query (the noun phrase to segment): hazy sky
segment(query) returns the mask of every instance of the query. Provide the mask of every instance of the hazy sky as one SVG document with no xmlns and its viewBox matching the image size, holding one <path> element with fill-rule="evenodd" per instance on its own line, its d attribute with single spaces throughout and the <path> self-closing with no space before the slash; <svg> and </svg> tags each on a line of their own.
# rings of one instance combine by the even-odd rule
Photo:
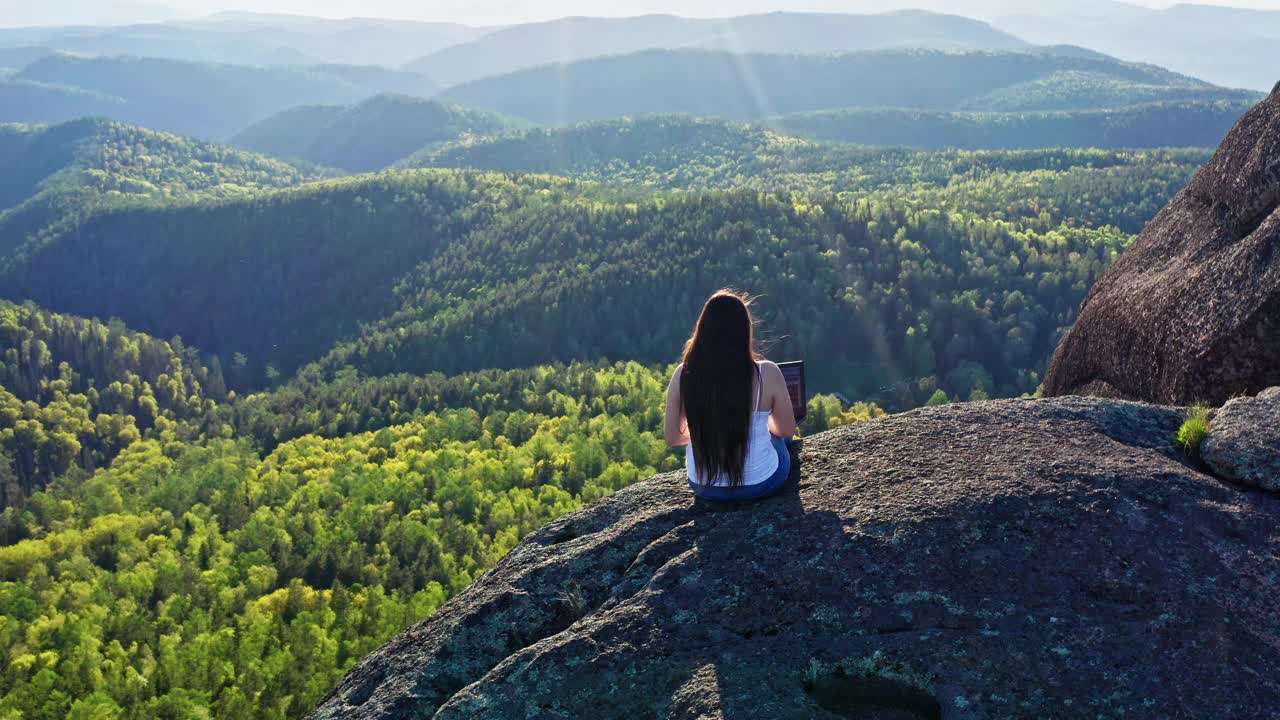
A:
<svg viewBox="0 0 1280 720">
<path fill-rule="evenodd" d="M 194 17 L 226 9 L 336 17 L 387 17 L 453 21 L 477 24 L 524 22 L 568 15 L 631 15 L 656 12 L 706 16 L 731 15 L 772 10 L 874 12 L 911 6 L 987 19 L 1008 14 L 1053 14 L 1045 10 L 1052 7 L 1074 11 L 1113 0 L 889 0 L 0 0 L 0 26 L 28 25 L 121 23 L 160 20 L 175 16 Z M 1200 0 L 1212 4 L 1280 10 L 1280 0 Z M 1172 3 L 1155 0 L 1138 0 L 1134 3 L 1161 8 Z"/>
<path fill-rule="evenodd" d="M 280 12 L 342 17 L 355 15 L 453 20 L 468 22 L 523 21 L 577 14 L 620 16 L 657 12 L 704 15 L 732 15 L 772 9 L 851 11 L 875 11 L 905 6 L 947 11 L 965 15 L 982 15 L 994 7 L 996 13 L 1010 7 L 1033 15 L 1027 5 L 1041 4 L 1044 0 L 937 0 L 743 0 L 366 0 L 159 0 L 159 2 L 197 15 L 223 9 L 252 9 L 263 12 Z M 1205 4 L 1280 10 L 1280 0 L 1206 0 Z M 1139 0 L 1129 3 L 1154 7 L 1166 7 L 1174 3 L 1155 0 Z"/>
</svg>

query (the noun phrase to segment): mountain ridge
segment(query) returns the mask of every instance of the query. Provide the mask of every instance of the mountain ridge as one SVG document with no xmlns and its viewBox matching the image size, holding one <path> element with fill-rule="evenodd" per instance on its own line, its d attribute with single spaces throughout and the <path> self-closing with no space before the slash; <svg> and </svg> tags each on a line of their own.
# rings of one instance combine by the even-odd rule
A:
<svg viewBox="0 0 1280 720">
<path fill-rule="evenodd" d="M 1280 61 L 1280 53 L 1276 40 L 1280 35 L 1280 11 L 1180 3 L 1164 9 L 1153 8 L 1136 16 L 1109 14 L 1090 17 L 1009 16 L 992 20 L 993 25 L 1038 44 L 1070 42 L 1133 61 L 1154 63 L 1214 82 L 1266 91 L 1274 81 L 1274 69 Z"/>
<path fill-rule="evenodd" d="M 401 95 L 381 94 L 350 106 L 302 106 L 283 111 L 250 126 L 231 139 L 232 144 L 269 155 L 298 158 L 310 163 L 356 173 L 382 170 L 424 149 L 475 136 L 488 136 L 506 133 L 525 125 L 495 114 L 471 110 L 455 105 Z"/>
<path fill-rule="evenodd" d="M 131 54 L 201 62 L 227 62 L 256 65 L 283 64 L 376 64 L 394 68 L 428 51 L 477 37 L 485 31 L 453 23 L 412 22 L 373 18 L 334 20 L 314 17 L 232 13 L 187 19 L 113 26 L 84 26 L 0 29 L 0 46 L 20 42 L 43 45 L 54 50 L 101 56 Z"/>
<path fill-rule="evenodd" d="M 653 14 L 622 18 L 575 16 L 501 29 L 406 64 L 405 68 L 427 74 L 444 87 L 548 64 L 558 64 L 653 49 L 715 49 L 744 53 L 787 52 L 817 55 L 892 47 L 975 49 L 1004 49 L 1026 46 L 1023 41 L 971 18 L 918 11 L 903 11 L 874 15 L 780 12 L 709 19 Z"/>
<path fill-rule="evenodd" d="M 4 82 L 33 82 L 102 94 L 119 100 L 119 104 L 105 112 L 72 108 L 26 120 L 50 123 L 62 122 L 90 114 L 105 114 L 116 120 L 159 130 L 197 136 L 207 140 L 225 140 L 252 123 L 283 110 L 300 105 L 322 103 L 353 104 L 385 91 L 418 91 L 414 94 L 433 95 L 437 88 L 420 76 L 378 67 L 334 66 L 300 67 L 265 67 L 134 57 L 79 57 L 62 54 L 41 57 Z M 8 107 L 0 107 L 0 121 L 13 121 Z"/>
<path fill-rule="evenodd" d="M 843 108 L 890 108 L 926 110 L 1027 111 L 1122 107 L 1147 102 L 1259 99 L 1260 93 L 1222 88 L 1159 68 L 1094 57 L 1043 52 L 950 52 L 923 50 L 897 50 L 851 53 L 836 56 L 744 55 L 698 50 L 646 50 L 634 54 L 591 59 L 560 66 L 546 66 L 458 85 L 443 92 L 443 97 L 466 106 L 488 109 L 552 126 L 646 114 L 681 113 L 735 120 L 757 120 L 785 114 Z"/>
</svg>

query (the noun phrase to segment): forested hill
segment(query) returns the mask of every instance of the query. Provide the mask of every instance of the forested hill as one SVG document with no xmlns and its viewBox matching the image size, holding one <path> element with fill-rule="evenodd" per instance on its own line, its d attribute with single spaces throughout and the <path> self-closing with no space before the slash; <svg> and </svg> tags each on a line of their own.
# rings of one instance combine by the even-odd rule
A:
<svg viewBox="0 0 1280 720">
<path fill-rule="evenodd" d="M 1073 317 L 1085 289 L 1122 249 L 1128 238 L 1116 230 L 999 222 L 964 214 L 910 209 L 887 198 L 842 202 L 831 197 L 732 191 L 721 194 L 690 194 L 624 203 L 559 203 L 501 215 L 496 222 L 447 247 L 399 283 L 400 311 L 340 346 L 320 365 L 330 373 L 350 365 L 372 374 L 547 363 L 577 358 L 626 357 L 646 362 L 668 362 L 687 329 L 660 319 L 693 316 L 709 291 L 737 283 L 771 298 L 786 298 L 763 306 L 762 319 L 778 335 L 767 339 L 775 357 L 808 357 L 816 386 L 899 406 L 921 403 L 940 386 L 957 395 L 1033 392 L 1039 383 L 1044 355 Z M 900 381 L 906 384 L 884 397 L 877 394 Z"/>
<path fill-rule="evenodd" d="M 775 118 L 770 124 L 784 131 L 821 140 L 877 145 L 894 145 L 925 149 L 959 148 L 966 149 L 1005 149 L 1062 147 L 1105 148 L 1216 147 L 1243 113 L 1254 104 L 1246 99 L 1171 103 L 1155 103 L 1115 109 L 1042 112 L 994 112 L 974 113 L 876 109 L 819 111 Z"/>
<path fill-rule="evenodd" d="M 797 158 L 791 172 L 760 173 L 760 190 L 806 183 L 844 189 L 778 193 L 747 190 L 667 195 L 611 191 L 544 176 L 517 177 L 441 170 L 381 174 L 220 202 L 104 211 L 4 262 L 0 283 L 9 298 L 30 298 L 53 310 L 89 316 L 116 315 L 141 330 L 167 338 L 174 335 L 226 359 L 239 352 L 248 358 L 250 387 L 275 379 L 337 347 L 322 364 L 329 375 L 350 366 L 373 375 L 521 366 L 577 359 L 624 358 L 666 363 L 683 327 L 652 319 L 690 315 L 706 292 L 724 284 L 740 284 L 789 302 L 767 308 L 765 318 L 781 337 L 777 353 L 813 357 L 816 376 L 857 398 L 899 381 L 927 379 L 965 397 L 976 389 L 1004 394 L 1034 391 L 1046 353 L 1074 312 L 1092 278 L 1110 263 L 1129 237 L 1110 225 L 1136 230 L 1185 182 L 1204 154 L 1071 152 L 936 155 L 858 150 L 862 157 Z M 906 406 L 928 398 L 934 387 L 914 384 L 883 401 Z M 1109 195 L 1105 205 L 1091 202 L 1085 189 Z"/>
<path fill-rule="evenodd" d="M 802 156 L 834 169 L 840 156 L 856 163 L 874 154 L 860 149 L 831 146 L 818 148 L 815 143 L 781 135 L 762 126 L 677 115 L 634 118 L 582 124 L 560 129 L 536 128 L 514 135 L 457 142 L 415 153 L 401 164 L 408 167 L 468 168 L 493 171 L 553 174 L 594 180 L 635 182 L 673 189 L 723 187 L 759 180 L 788 164 L 779 159 Z"/>
<path fill-rule="evenodd" d="M 488 109 L 546 124 L 562 124 L 656 113 L 678 113 L 734 119 L 762 119 L 781 114 L 835 109 L 888 107 L 930 110 L 998 111 L 1050 111 L 1124 107 L 1139 103 L 1259 99 L 1258 93 L 1226 89 L 1151 66 L 1136 65 L 1093 54 L 1049 50 L 1032 52 L 950 52 L 915 50 L 864 52 L 828 57 L 741 54 L 691 50 L 653 50 L 622 56 L 591 59 L 560 66 L 546 66 L 468 83 L 448 90 L 445 97 L 464 105 Z"/>
<path fill-rule="evenodd" d="M 245 195 L 261 190 L 287 187 L 322 177 L 320 173 L 252 153 L 107 121 L 90 119 L 50 127 L 40 126 L 0 125 L 0 265 L 25 243 L 38 241 L 42 233 L 70 226 L 102 205 L 118 205 L 132 199 L 171 200 L 180 197 L 190 202 Z"/>
<path fill-rule="evenodd" d="M 150 194 L 186 198 L 229 195 L 289 186 L 319 177 L 316 173 L 261 155 L 175 135 L 98 119 L 86 119 L 53 126 L 25 125 L 0 125 L 0 211 L 13 207 L 39 193 L 89 187 L 103 193 Z"/>
<path fill-rule="evenodd" d="M 1027 46 L 1025 42 L 981 22 L 956 16 L 916 11 L 871 15 L 778 12 L 730 18 L 698 19 L 661 15 L 621 18 L 573 17 L 500 29 L 471 41 L 439 50 L 407 65 L 408 69 L 426 74 L 444 87 L 546 64 L 562 64 L 595 57 L 624 54 L 649 49 L 701 48 L 743 53 L 770 53 L 818 55 L 890 48 L 977 49 L 1009 49 Z"/>
<path fill-rule="evenodd" d="M 168 434 L 171 438 L 193 439 L 216 425 L 214 411 L 228 396 L 222 370 L 216 358 L 206 367 L 195 350 L 130 331 L 117 321 L 109 324 L 45 312 L 29 305 L 20 306 L 0 300 L 0 396 L 0 466 L 0 497 L 0 509 L 7 507 L 76 467 L 89 470 L 108 465 L 122 449 L 143 438 Z"/>
<path fill-rule="evenodd" d="M 481 29 L 450 23 L 425 23 L 402 20 L 363 18 L 337 19 L 242 12 L 227 12 L 187 21 L 92 27 L 22 27 L 0 28 L 0 46 L 38 45 L 51 50 L 91 56 L 133 55 L 199 62 L 214 62 L 253 65 L 309 65 L 331 63 L 395 67 L 440 48 L 467 41 L 485 32 Z M 0 49 L 0 67 L 5 53 Z"/>
<path fill-rule="evenodd" d="M 1059 147 L 1207 147 L 1216 145 L 1247 105 L 1224 102 L 1071 113 L 933 113 L 914 111 L 844 111 L 780 117 L 761 125 L 673 115 L 585 123 L 563 128 L 536 128 L 518 134 L 487 138 L 471 138 L 416 153 L 400 164 L 409 167 L 442 167 L 566 175 L 575 178 L 676 189 L 748 186 L 842 191 L 870 185 L 868 172 L 878 175 L 881 182 L 908 182 L 912 179 L 889 170 L 898 159 L 925 161 L 926 154 L 890 151 L 810 140 L 802 136 L 857 142 L 866 145 L 910 146 L 917 143 L 956 146 L 992 144 Z M 933 162 L 960 154 L 933 155 Z"/>
<path fill-rule="evenodd" d="M 309 104 L 350 104 L 387 91 L 430 97 L 438 89 L 421 75 L 373 67 L 327 66 L 313 67 L 258 67 L 198 63 L 152 58 L 118 57 L 81 57 L 54 54 L 37 60 L 0 85 L 0 122 L 61 122 L 89 115 L 100 115 L 158 130 L 171 131 L 212 140 L 225 140 L 254 122 L 291 107 Z M 37 102 L 27 99 L 38 90 L 56 103 Z"/>
<path fill-rule="evenodd" d="M 0 259 L 0 287 L 8 298 L 31 299 L 50 309 L 86 316 L 116 315 L 142 331 L 166 337 L 178 334 L 197 346 L 227 357 L 238 351 L 248 355 L 259 370 L 255 385 L 265 381 L 265 364 L 286 373 L 323 353 L 335 342 L 396 308 L 392 291 L 398 277 L 468 232 L 543 189 L 555 191 L 567 182 L 551 178 L 518 182 L 499 175 L 420 172 L 311 184 L 290 190 L 214 202 L 196 200 L 177 205 L 111 207 L 29 245 L 23 253 Z M 53 273 L 74 273 L 51 283 Z"/>
<path fill-rule="evenodd" d="M 15 77 L 17 71 L 0 71 L 0 123 L 33 123 L 60 122 L 88 116 L 123 115 L 126 102 L 121 98 L 91 90 L 23 79 Z"/>
<path fill-rule="evenodd" d="M 470 137 L 498 135 L 524 125 L 495 114 L 401 95 L 380 95 L 353 106 L 306 106 L 290 109 L 259 122 L 237 135 L 231 142 L 236 145 L 278 157 L 299 158 L 311 163 L 352 172 L 367 172 L 385 168 L 425 148 Z"/>
<path fill-rule="evenodd" d="M 1000 219 L 1035 218 L 1042 214 L 1096 227 L 1112 223 L 1127 233 L 1137 233 L 1210 155 L 1206 149 L 1124 152 L 1096 150 L 971 152 L 956 150 L 926 152 L 897 148 L 874 148 L 816 142 L 778 133 L 762 126 L 677 116 L 652 116 L 644 118 L 585 124 L 563 129 L 536 129 L 518 136 L 459 143 L 418 155 L 407 164 L 426 167 L 461 167 L 493 171 L 555 174 L 619 187 L 701 190 L 744 188 L 833 195 L 845 200 L 877 193 L 911 202 L 913 207 L 950 207 Z"/>
</svg>

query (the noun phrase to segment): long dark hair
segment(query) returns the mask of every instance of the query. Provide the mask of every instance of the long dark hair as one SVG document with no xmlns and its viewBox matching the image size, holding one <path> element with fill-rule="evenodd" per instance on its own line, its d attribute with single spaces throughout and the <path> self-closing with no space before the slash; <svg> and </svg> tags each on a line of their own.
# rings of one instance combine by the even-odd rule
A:
<svg viewBox="0 0 1280 720">
<path fill-rule="evenodd" d="M 734 487 L 742 485 L 749 440 L 750 420 L 755 409 L 752 388 L 758 356 L 755 345 L 754 325 L 748 296 L 728 289 L 715 292 L 705 304 L 692 336 L 685 345 L 680 380 L 680 390 L 696 466 L 702 476 L 694 481 L 710 483 L 723 473 Z"/>
</svg>

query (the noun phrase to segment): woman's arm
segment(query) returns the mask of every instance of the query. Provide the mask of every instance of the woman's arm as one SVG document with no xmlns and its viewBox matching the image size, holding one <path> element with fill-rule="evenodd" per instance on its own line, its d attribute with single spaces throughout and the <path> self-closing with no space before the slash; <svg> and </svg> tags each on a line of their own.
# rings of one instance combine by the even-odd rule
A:
<svg viewBox="0 0 1280 720">
<path fill-rule="evenodd" d="M 776 363 L 766 361 L 763 365 L 763 376 L 766 390 L 772 402 L 769 424 L 771 434 L 784 438 L 793 438 L 796 432 L 797 425 L 785 378 L 781 370 Z"/>
<path fill-rule="evenodd" d="M 669 446 L 674 447 L 688 445 L 690 441 L 680 393 L 680 377 L 683 366 L 678 366 L 670 381 L 667 393 L 665 416 L 665 437 Z"/>
</svg>

